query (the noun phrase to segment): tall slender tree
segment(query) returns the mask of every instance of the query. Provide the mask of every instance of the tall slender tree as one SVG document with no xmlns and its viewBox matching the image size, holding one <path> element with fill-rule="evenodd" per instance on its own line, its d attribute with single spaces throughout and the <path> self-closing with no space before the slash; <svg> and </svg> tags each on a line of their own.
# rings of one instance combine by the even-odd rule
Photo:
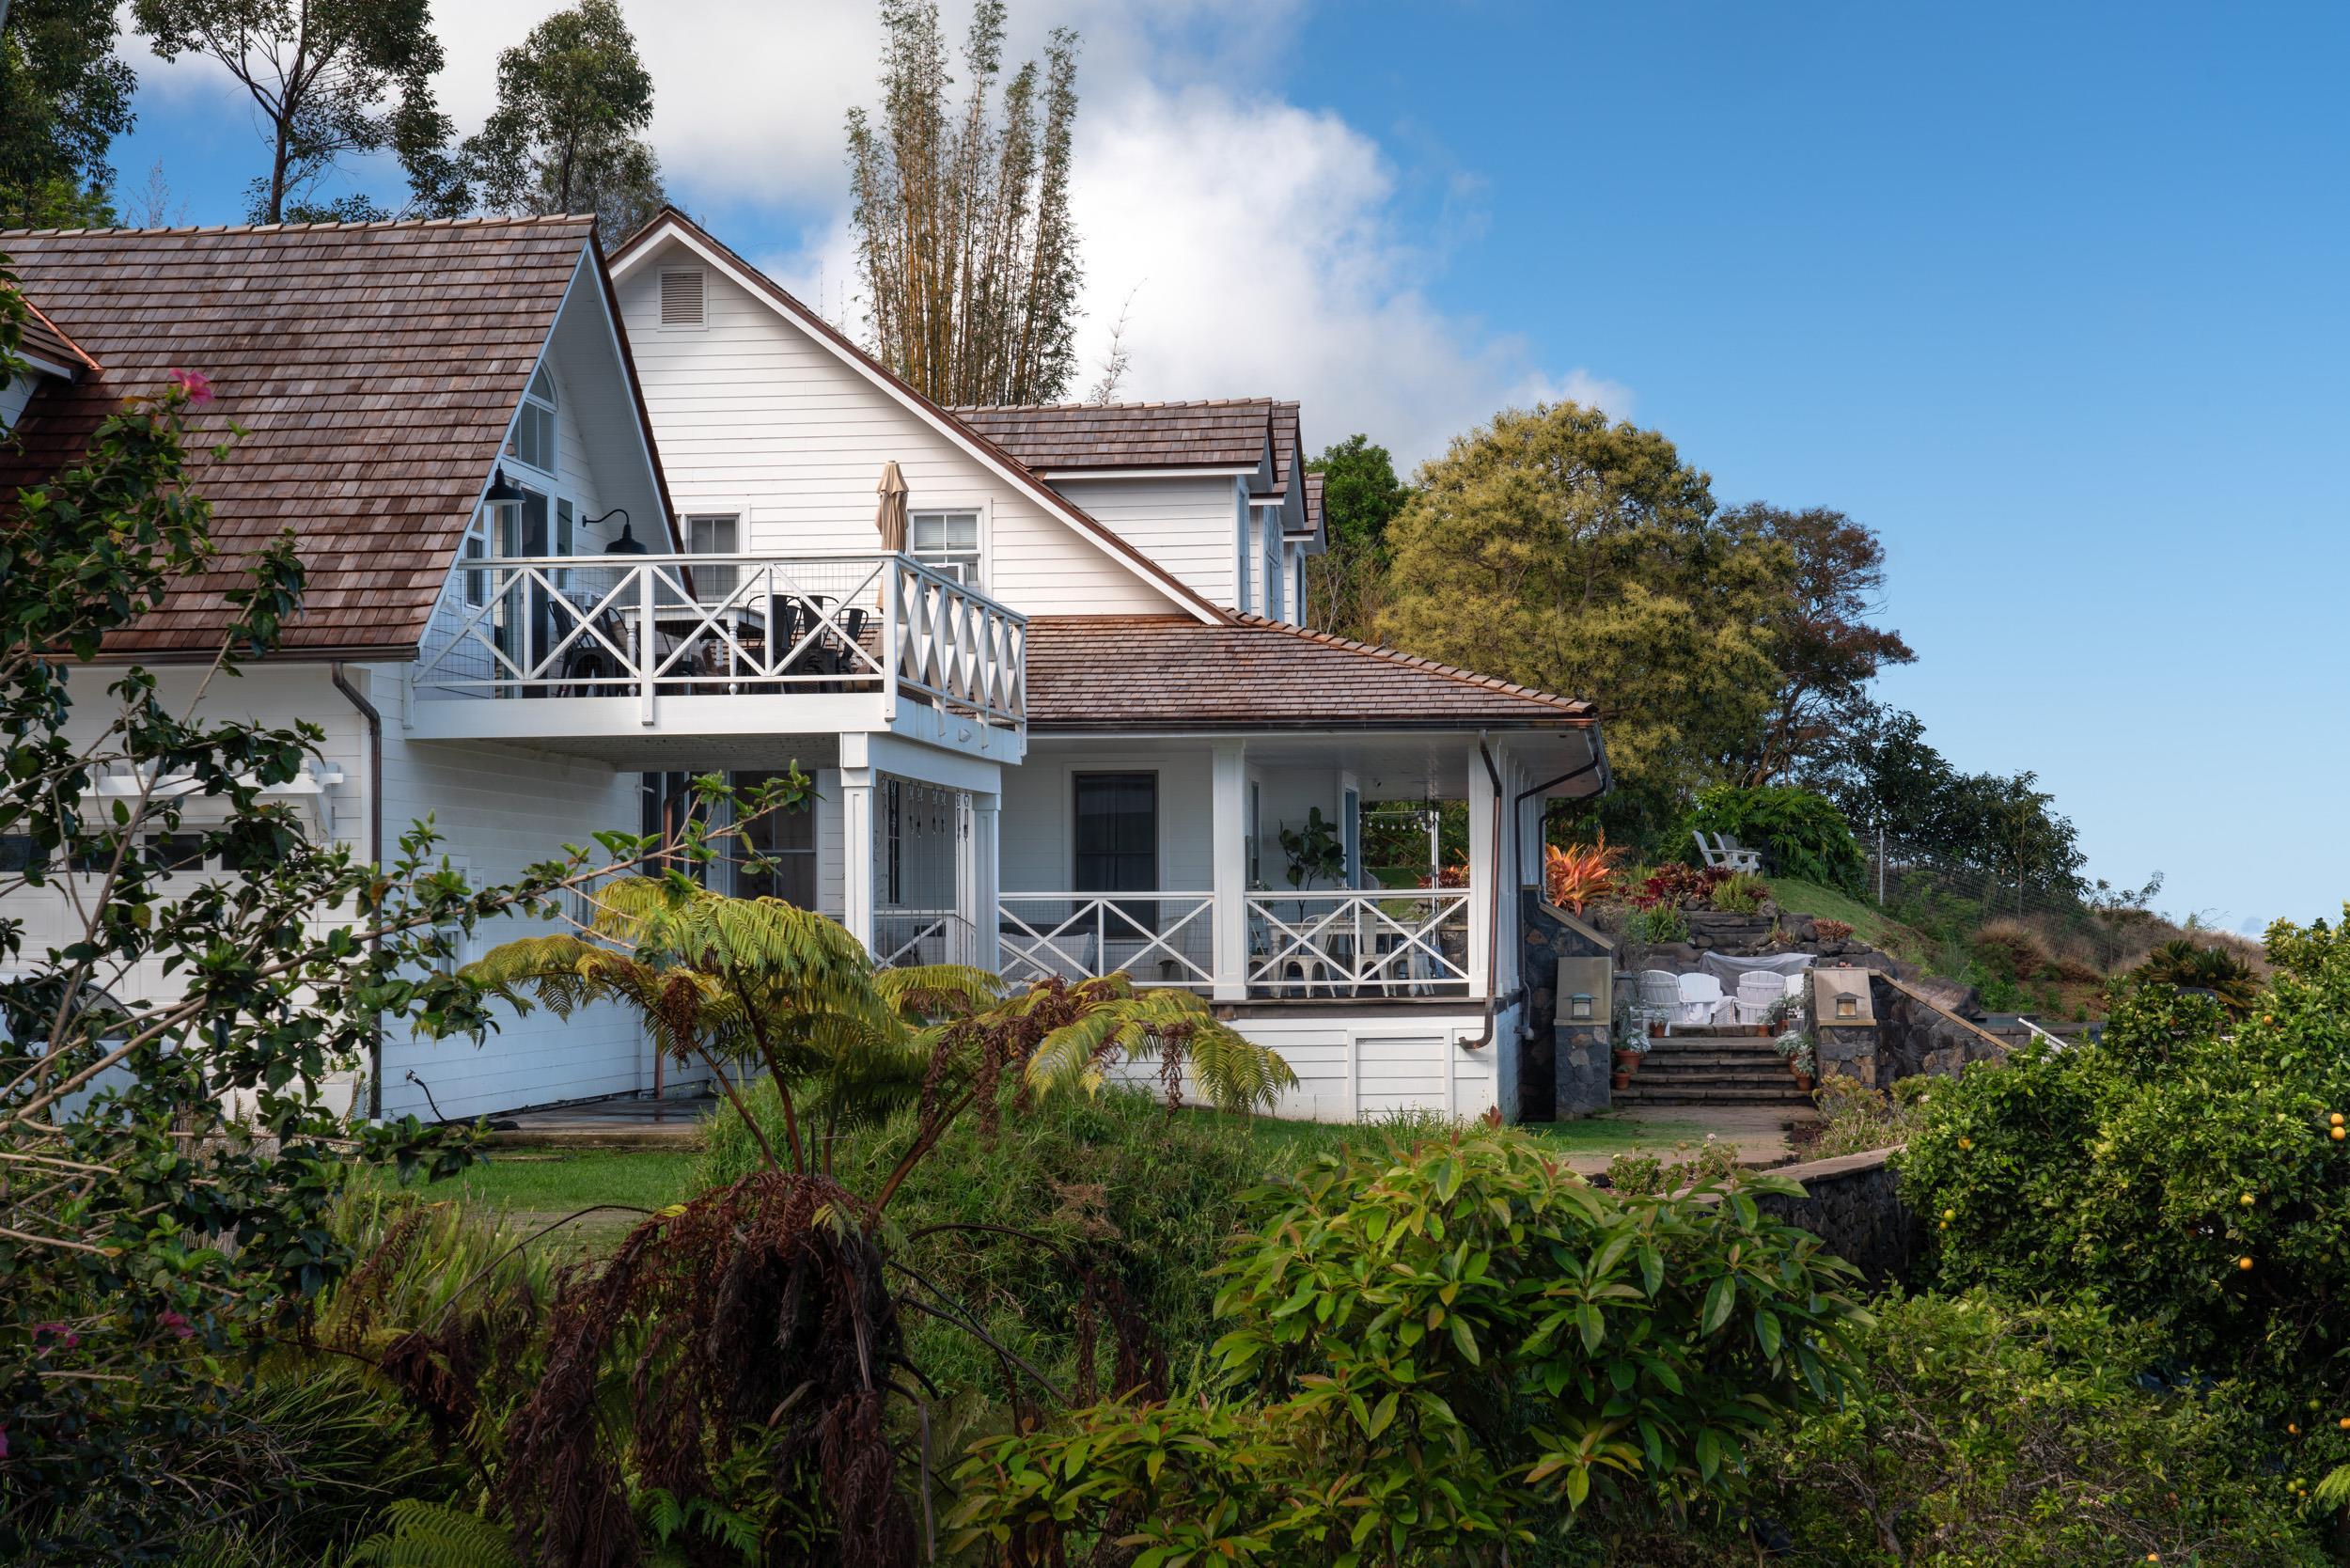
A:
<svg viewBox="0 0 2350 1568">
<path fill-rule="evenodd" d="M 847 117 L 854 227 L 874 345 L 881 357 L 922 392 L 944 404 L 1046 402 L 1063 396 L 1076 366 L 1073 340 L 1080 274 L 1077 237 L 1068 211 L 1077 38 L 1066 28 L 1052 32 L 1042 61 L 1024 64 L 1004 87 L 999 114 L 991 99 L 1001 71 L 1006 8 L 1001 0 L 979 0 L 963 50 L 968 93 L 959 112 L 950 106 L 948 54 L 935 0 L 884 0 L 883 105 L 874 117 L 860 107 Z"/>
<path fill-rule="evenodd" d="M 412 189 L 403 215 L 452 215 L 468 206 L 468 196 L 447 149 L 453 127 L 436 106 L 430 82 L 445 58 L 431 26 L 429 0 L 133 0 L 134 23 L 166 61 L 189 52 L 219 61 L 245 88 L 259 112 L 271 150 L 269 170 L 250 184 L 250 216 L 262 223 L 369 219 L 396 215 L 362 194 L 322 198 L 319 187 L 349 157 L 389 150 L 399 159 Z"/>
<path fill-rule="evenodd" d="M 1389 451 L 1359 432 L 1327 447 L 1306 467 L 1323 476 L 1327 550 L 1308 562 L 1308 612 L 1310 621 L 1324 630 L 1355 638 L 1369 638 L 1385 602 L 1384 587 L 1389 556 L 1387 526 L 1402 510 L 1411 492 L 1397 477 Z"/>
<path fill-rule="evenodd" d="M 0 10 L 0 227 L 102 227 L 113 221 L 107 192 L 115 172 L 106 161 L 111 141 L 133 124 L 131 99 L 136 83 L 131 68 L 113 54 L 118 27 L 113 0 L 14 0 Z"/>
<path fill-rule="evenodd" d="M 640 133 L 650 125 L 653 105 L 653 82 L 637 53 L 635 40 L 614 0 L 581 0 L 581 4 L 545 18 L 520 45 L 502 52 L 498 64 L 498 104 L 481 133 L 465 143 L 464 163 L 478 184 L 482 204 L 498 211 L 538 213 L 594 212 L 603 240 L 611 243 L 650 218 L 665 199 L 657 154 Z"/>
</svg>

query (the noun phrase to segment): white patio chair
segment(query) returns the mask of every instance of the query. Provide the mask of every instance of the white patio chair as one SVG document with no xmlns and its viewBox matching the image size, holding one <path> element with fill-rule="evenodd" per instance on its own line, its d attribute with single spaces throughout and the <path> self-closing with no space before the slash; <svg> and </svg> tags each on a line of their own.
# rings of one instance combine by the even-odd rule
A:
<svg viewBox="0 0 2350 1568">
<path fill-rule="evenodd" d="M 1675 1022 L 1684 1027 L 1712 1027 L 1730 1022 L 1734 1012 L 1734 1005 L 1725 995 L 1718 980 L 1710 974 L 1690 973 L 1679 976 L 1677 981 L 1680 1004 Z"/>
<path fill-rule="evenodd" d="M 1789 1006 L 1788 1023 L 1790 1027 L 1798 1030 L 1804 1028 L 1808 1013 L 1808 999 L 1810 977 L 1808 970 L 1800 970 L 1784 977 L 1784 995 Z"/>
<path fill-rule="evenodd" d="M 1704 832 L 1692 830 L 1706 867 L 1723 869 L 1738 873 L 1759 873 L 1762 870 L 1762 852 L 1744 847 L 1732 835 L 1726 833 L 1715 834 L 1711 845 Z"/>
<path fill-rule="evenodd" d="M 1652 969 L 1642 971 L 1638 977 L 1636 1004 L 1633 1012 L 1636 1029 L 1645 1034 L 1651 1023 L 1662 1024 L 1668 1035 L 1679 1012 L 1682 1001 L 1678 978 L 1668 971 Z"/>
<path fill-rule="evenodd" d="M 1767 1024 L 1774 1008 L 1785 998 L 1786 989 L 1780 976 L 1765 971 L 1745 973 L 1739 979 L 1735 1002 L 1735 1020 L 1742 1025 Z"/>
</svg>

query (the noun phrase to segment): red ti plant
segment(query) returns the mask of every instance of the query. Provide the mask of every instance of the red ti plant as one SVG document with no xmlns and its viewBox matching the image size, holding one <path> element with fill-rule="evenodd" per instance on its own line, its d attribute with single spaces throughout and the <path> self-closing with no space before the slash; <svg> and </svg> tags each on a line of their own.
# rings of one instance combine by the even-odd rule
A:
<svg viewBox="0 0 2350 1568">
<path fill-rule="evenodd" d="M 1547 897 L 1552 905 L 1580 914 L 1589 902 L 1619 890 L 1617 866 L 1622 852 L 1606 845 L 1604 834 L 1590 845 L 1545 845 L 1544 881 Z"/>
</svg>

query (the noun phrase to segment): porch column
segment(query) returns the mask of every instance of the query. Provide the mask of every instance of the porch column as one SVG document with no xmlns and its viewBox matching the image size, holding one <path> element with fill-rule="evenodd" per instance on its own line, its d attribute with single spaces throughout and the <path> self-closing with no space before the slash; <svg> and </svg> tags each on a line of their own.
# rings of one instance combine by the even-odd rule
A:
<svg viewBox="0 0 2350 1568">
<path fill-rule="evenodd" d="M 1493 918 L 1495 890 L 1506 874 L 1496 839 L 1496 790 L 1480 749 L 1472 744 L 1467 752 L 1468 868 L 1472 895 L 1469 905 L 1467 954 L 1471 997 L 1483 999 L 1490 971 L 1489 959 L 1495 935 Z"/>
<path fill-rule="evenodd" d="M 998 899 L 1000 885 L 999 834 L 1000 795 L 974 792 L 965 797 L 970 801 L 970 827 L 964 884 L 965 902 L 962 913 L 975 933 L 974 950 L 968 962 L 990 974 L 1000 972 L 1000 925 Z"/>
<path fill-rule="evenodd" d="M 874 870 L 875 851 L 872 803 L 874 770 L 869 767 L 840 769 L 843 819 L 843 926 L 870 951 L 873 944 L 875 905 Z"/>
<path fill-rule="evenodd" d="M 1246 820 L 1246 784 L 1245 742 L 1216 742 L 1212 754 L 1211 830 L 1213 912 L 1213 999 L 1219 1001 L 1244 1002 L 1247 996 L 1247 923 L 1246 910 L 1247 847 L 1245 838 Z"/>
</svg>

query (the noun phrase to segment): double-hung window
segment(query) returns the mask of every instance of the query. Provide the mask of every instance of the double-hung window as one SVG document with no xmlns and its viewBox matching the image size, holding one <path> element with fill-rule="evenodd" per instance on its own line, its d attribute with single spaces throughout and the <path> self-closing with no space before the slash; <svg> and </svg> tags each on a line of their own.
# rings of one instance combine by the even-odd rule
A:
<svg viewBox="0 0 2350 1568">
<path fill-rule="evenodd" d="M 688 551 L 695 555 L 732 555 L 739 551 L 740 521 L 736 514 L 690 515 L 685 521 Z M 696 597 L 706 604 L 719 603 L 733 593 L 739 585 L 739 570 L 736 566 L 705 564 L 692 568 Z"/>
<path fill-rule="evenodd" d="M 515 460 L 551 477 L 557 471 L 557 404 L 555 384 L 545 366 L 541 366 L 530 383 L 515 422 L 509 455 Z"/>
<path fill-rule="evenodd" d="M 964 586 L 981 588 L 979 518 L 978 510 L 916 510 L 909 515 L 909 549 L 913 557 Z"/>
</svg>

